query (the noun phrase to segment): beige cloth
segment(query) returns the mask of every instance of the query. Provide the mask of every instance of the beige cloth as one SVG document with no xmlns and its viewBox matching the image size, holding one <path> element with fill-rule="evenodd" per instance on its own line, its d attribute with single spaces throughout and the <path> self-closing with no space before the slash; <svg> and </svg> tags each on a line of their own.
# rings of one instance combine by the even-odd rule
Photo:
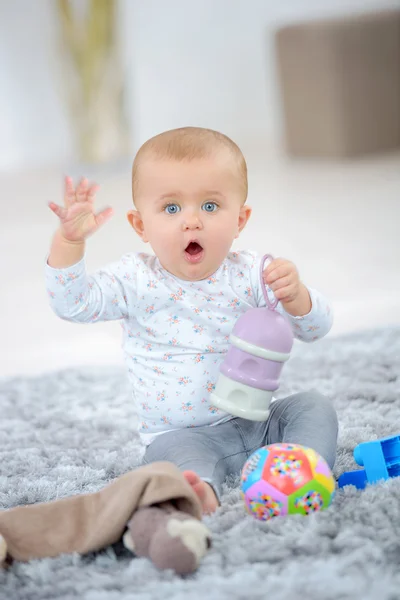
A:
<svg viewBox="0 0 400 600">
<path fill-rule="evenodd" d="M 157 462 L 139 468 L 120 477 L 96 493 L 79 495 L 50 502 L 12 508 L 8 510 L 0 511 L 0 533 L 7 545 L 8 557 L 21 561 L 26 561 L 36 558 L 53 557 L 60 554 L 77 552 L 82 554 L 101 549 L 120 540 L 133 513 L 140 508 L 172 500 L 177 508 L 200 520 L 202 513 L 200 501 L 179 470 L 170 462 Z"/>
</svg>

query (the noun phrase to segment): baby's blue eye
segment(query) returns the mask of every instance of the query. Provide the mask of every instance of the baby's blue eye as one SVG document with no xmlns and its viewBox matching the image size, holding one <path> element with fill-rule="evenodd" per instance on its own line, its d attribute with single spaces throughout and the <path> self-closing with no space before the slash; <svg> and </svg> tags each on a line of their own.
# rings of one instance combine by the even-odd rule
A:
<svg viewBox="0 0 400 600">
<path fill-rule="evenodd" d="M 217 211 L 218 206 L 215 202 L 207 202 L 203 204 L 202 209 L 207 212 L 214 212 L 216 209 Z"/>
<path fill-rule="evenodd" d="M 164 210 L 166 213 L 171 215 L 174 214 L 178 213 L 181 209 L 180 208 L 177 204 L 170 204 L 166 206 Z"/>
</svg>

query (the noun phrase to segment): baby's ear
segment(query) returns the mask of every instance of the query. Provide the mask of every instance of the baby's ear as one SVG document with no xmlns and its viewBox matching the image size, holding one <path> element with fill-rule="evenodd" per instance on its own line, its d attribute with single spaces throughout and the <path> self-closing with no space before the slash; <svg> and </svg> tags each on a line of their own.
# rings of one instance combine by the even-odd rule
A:
<svg viewBox="0 0 400 600">
<path fill-rule="evenodd" d="M 130 210 L 127 214 L 127 218 L 129 223 L 139 236 L 143 242 L 147 243 L 148 241 L 147 237 L 145 233 L 143 220 L 138 210 Z"/>
<path fill-rule="evenodd" d="M 247 223 L 251 215 L 252 211 L 251 207 L 247 205 L 243 205 L 240 209 L 238 221 L 238 234 L 243 230 Z"/>
</svg>

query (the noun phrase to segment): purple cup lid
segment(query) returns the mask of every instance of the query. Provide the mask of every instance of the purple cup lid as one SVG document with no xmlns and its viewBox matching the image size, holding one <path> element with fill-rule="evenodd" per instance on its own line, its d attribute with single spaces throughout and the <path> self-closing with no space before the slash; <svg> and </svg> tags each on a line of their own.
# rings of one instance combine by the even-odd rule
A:
<svg viewBox="0 0 400 600">
<path fill-rule="evenodd" d="M 250 309 L 237 320 L 232 330 L 232 334 L 244 341 L 259 347 L 277 352 L 288 353 L 291 351 L 293 344 L 293 333 L 287 318 L 282 315 L 275 310 L 272 310 L 262 307 Z"/>
<path fill-rule="evenodd" d="M 279 300 L 275 298 L 272 303 L 269 298 L 263 276 L 264 264 L 267 259 L 273 259 L 272 255 L 267 254 L 262 257 L 260 268 L 260 281 L 266 303 L 266 307 L 261 307 L 250 309 L 238 319 L 231 333 L 240 339 L 256 346 L 278 352 L 287 353 L 291 351 L 293 344 L 293 334 L 291 326 L 286 317 L 275 310 Z"/>
</svg>

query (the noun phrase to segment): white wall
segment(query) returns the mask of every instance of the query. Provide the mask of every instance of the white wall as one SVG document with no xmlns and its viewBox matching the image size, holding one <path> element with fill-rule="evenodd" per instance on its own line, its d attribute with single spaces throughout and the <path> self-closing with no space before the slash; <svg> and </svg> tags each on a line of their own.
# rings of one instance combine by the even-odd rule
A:
<svg viewBox="0 0 400 600">
<path fill-rule="evenodd" d="M 121 16 L 124 59 L 127 73 L 129 118 L 132 124 L 135 146 L 159 131 L 180 125 L 193 124 L 217 128 L 231 135 L 244 147 L 266 138 L 279 139 L 279 101 L 274 72 L 272 31 L 281 24 L 299 19 L 400 5 L 399 0 L 252 0 L 121 0 Z M 57 67 L 58 35 L 53 0 L 0 0 L 0 170 L 62 162 L 74 154 L 63 102 L 61 76 Z"/>
<path fill-rule="evenodd" d="M 38 165 L 61 160 L 71 153 L 71 141 L 60 93 L 61 85 L 57 70 L 57 35 L 52 8 L 52 0 L 14 0 L 10 2 L 6 0 L 0 0 L 0 169 L 15 168 L 31 164 Z"/>
<path fill-rule="evenodd" d="M 132 2 L 125 2 L 126 15 L 124 32 L 127 50 L 129 81 L 136 93 L 132 92 L 135 130 L 139 143 L 161 130 L 183 125 L 194 124 L 219 129 L 230 135 L 243 146 L 266 137 L 276 140 L 280 130 L 279 98 L 274 67 L 273 33 L 280 25 L 293 21 L 391 6 L 400 6 L 400 1 L 374 0 L 205 0 L 198 2 L 187 0 L 151 0 Z"/>
</svg>

